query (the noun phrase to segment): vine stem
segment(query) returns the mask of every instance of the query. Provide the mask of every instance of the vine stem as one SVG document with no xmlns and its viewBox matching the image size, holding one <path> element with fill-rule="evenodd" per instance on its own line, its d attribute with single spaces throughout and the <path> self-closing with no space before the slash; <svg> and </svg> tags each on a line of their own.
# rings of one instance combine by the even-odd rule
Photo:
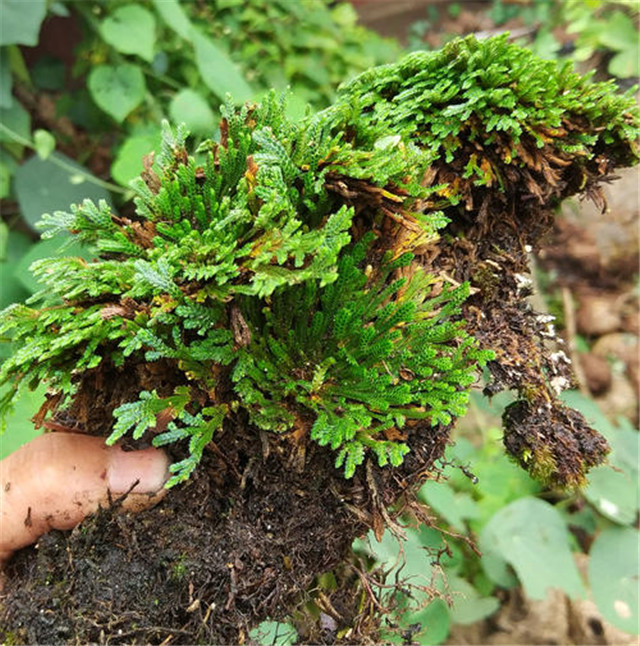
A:
<svg viewBox="0 0 640 646">
<path fill-rule="evenodd" d="M 110 182 L 99 179 L 83 168 L 78 168 L 73 166 L 54 154 L 46 158 L 57 166 L 70 173 L 76 175 L 82 175 L 85 180 L 91 183 L 106 189 L 112 192 L 126 195 L 129 191 Z M 4 124 L 0 122 L 0 131 L 9 136 L 13 141 L 31 149 L 36 151 L 36 147 L 33 141 L 23 137 Z"/>
</svg>

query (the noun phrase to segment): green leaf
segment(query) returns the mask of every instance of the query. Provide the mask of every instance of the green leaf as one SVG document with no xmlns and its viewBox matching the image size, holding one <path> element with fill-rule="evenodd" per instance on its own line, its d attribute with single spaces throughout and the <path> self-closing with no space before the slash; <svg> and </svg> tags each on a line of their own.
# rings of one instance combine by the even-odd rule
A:
<svg viewBox="0 0 640 646">
<path fill-rule="evenodd" d="M 0 437 L 0 460 L 4 458 L 21 446 L 42 433 L 42 430 L 35 429 L 31 419 L 37 412 L 44 400 L 46 388 L 42 386 L 34 391 L 24 391 L 13 403 L 13 411 L 4 419 L 5 430 Z M 9 386 L 3 386 L 0 390 L 0 396 L 6 392 Z"/>
<path fill-rule="evenodd" d="M 8 198 L 10 194 L 10 185 L 11 173 L 10 169 L 6 163 L 0 161 L 0 199 Z"/>
<path fill-rule="evenodd" d="M 445 482 L 440 482 L 428 481 L 423 486 L 420 491 L 419 495 L 428 505 L 451 525 L 456 530 L 462 531 L 466 530 L 464 521 L 467 519 L 474 519 L 479 517 L 478 503 L 467 493 L 456 493 L 449 484 Z"/>
<path fill-rule="evenodd" d="M 639 531 L 631 528 L 611 527 L 603 531 L 596 539 L 591 548 L 588 569 L 588 574 L 594 600 L 605 619 L 618 628 L 628 633 L 636 634 L 640 632 L 638 611 L 639 603 L 638 572 L 640 568 L 639 556 Z"/>
<path fill-rule="evenodd" d="M 30 238 L 24 234 L 13 230 L 7 230 L 6 242 L 2 250 L 2 257 L 0 261 L 0 285 L 2 285 L 2 289 L 0 289 L 0 310 L 15 302 L 23 302 L 31 294 L 24 287 L 20 279 L 15 272 L 17 263 L 33 244 Z"/>
<path fill-rule="evenodd" d="M 87 181 L 87 176 L 92 176 L 88 171 L 71 159 L 59 153 L 53 153 L 47 161 L 34 156 L 16 170 L 14 181 L 14 190 L 23 216 L 33 228 L 44 212 L 53 212 L 57 210 L 68 210 L 71 203 L 81 203 L 86 197 L 97 203 L 103 198 L 110 203 L 109 193 L 105 189 Z M 65 167 L 60 167 L 54 160 L 62 161 Z"/>
<path fill-rule="evenodd" d="M 169 107 L 169 112 L 173 121 L 177 123 L 184 122 L 188 130 L 195 134 L 199 134 L 211 137 L 216 124 L 215 116 L 208 103 L 199 93 L 186 87 L 173 97 Z"/>
<path fill-rule="evenodd" d="M 144 77 L 140 68 L 131 64 L 124 64 L 117 66 L 104 65 L 93 68 L 89 74 L 88 85 L 92 97 L 97 105 L 116 120 L 120 122 L 143 101 L 146 89 Z"/>
<path fill-rule="evenodd" d="M 9 229 L 7 224 L 0 220 L 0 262 L 6 261 L 8 240 Z"/>
<path fill-rule="evenodd" d="M 585 497 L 591 502 L 602 515 L 617 523 L 625 525 L 633 524 L 637 518 L 639 499 L 637 473 L 636 477 L 627 471 L 614 470 L 611 466 L 600 466 L 591 470 L 588 476 L 589 483 L 584 492 Z"/>
<path fill-rule="evenodd" d="M 500 606 L 499 600 L 494 597 L 482 597 L 474 587 L 466 580 L 459 577 L 449 577 L 448 582 L 450 591 L 453 597 L 453 605 L 451 611 L 451 619 L 453 623 L 465 625 L 471 624 L 481 620 L 491 615 L 497 611 Z"/>
<path fill-rule="evenodd" d="M 631 51 L 635 48 L 637 52 L 640 36 L 638 33 L 637 27 L 628 15 L 621 11 L 615 11 L 609 18 L 599 33 L 598 38 L 600 44 L 614 51 Z"/>
<path fill-rule="evenodd" d="M 187 41 L 191 41 L 191 35 L 192 25 L 184 10 L 176 0 L 153 0 L 153 4 L 156 10 L 160 15 L 164 22 L 182 38 Z"/>
<path fill-rule="evenodd" d="M 414 638 L 416 642 L 422 646 L 430 646 L 443 643 L 447 638 L 449 634 L 451 622 L 451 613 L 445 600 L 441 598 L 437 598 L 428 604 L 426 608 L 415 613 L 403 616 L 403 625 L 407 626 L 414 624 L 422 625 L 422 631 Z"/>
<path fill-rule="evenodd" d="M 35 150 L 38 156 L 41 160 L 46 160 L 55 149 L 56 145 L 56 141 L 53 135 L 48 131 L 41 129 L 37 129 L 33 134 Z"/>
<path fill-rule="evenodd" d="M 14 134 L 25 139 L 30 139 L 30 114 L 16 101 L 8 108 L 0 108 L 0 138 L 0 142 L 5 142 L 9 143 L 17 141 L 12 135 Z"/>
<path fill-rule="evenodd" d="M 153 61 L 155 41 L 155 19 L 152 13 L 141 6 L 132 4 L 120 7 L 111 15 L 102 22 L 99 29 L 100 33 L 105 41 L 121 53 L 137 55 L 149 62 Z"/>
<path fill-rule="evenodd" d="M 17 262 L 33 243 L 31 239 L 23 233 L 10 229 L 5 223 L 1 223 L 2 225 L 0 229 L 1 234 L 0 238 L 2 242 L 0 246 L 0 262 L 12 265 Z"/>
<path fill-rule="evenodd" d="M 636 45 L 635 48 L 628 49 L 617 54 L 609 61 L 608 68 L 609 73 L 621 79 L 634 78 L 640 74 L 640 60 L 637 53 L 640 49 L 640 45 Z"/>
<path fill-rule="evenodd" d="M 158 130 L 155 134 L 151 134 L 129 137 L 119 148 L 111 169 L 112 178 L 121 185 L 128 186 L 130 181 L 139 176 L 144 169 L 142 160 L 144 156 L 155 150 L 159 149 L 160 143 L 160 134 Z"/>
<path fill-rule="evenodd" d="M 294 626 L 290 624 L 274 621 L 264 621 L 250 631 L 250 635 L 252 642 L 271 646 L 289 646 L 297 642 L 298 635 Z"/>
<path fill-rule="evenodd" d="M 0 108 L 10 108 L 13 102 L 12 91 L 12 82 L 8 50 L 2 49 L 0 52 Z"/>
<path fill-rule="evenodd" d="M 242 103 L 251 99 L 253 95 L 253 91 L 228 55 L 209 38 L 193 27 L 192 32 L 192 39 L 195 49 L 197 67 L 203 80 L 219 99 L 224 100 L 228 92 L 232 97 L 237 103 Z"/>
<path fill-rule="evenodd" d="M 0 0 L 0 45 L 18 44 L 32 46 L 37 45 L 41 25 L 46 13 L 46 0 L 31 0 L 27 3 L 23 0 Z"/>
<path fill-rule="evenodd" d="M 569 545 L 569 535 L 561 515 L 553 506 L 537 498 L 527 497 L 515 501 L 496 513 L 481 532 L 479 542 L 480 548 L 485 555 L 482 560 L 485 566 L 485 556 L 495 559 L 490 567 L 485 569 L 489 577 L 501 585 L 501 576 L 494 577 L 496 561 L 510 565 L 516 572 L 529 597 L 533 599 L 544 599 L 548 588 L 558 588 L 564 590 L 569 596 L 583 598 L 585 595 L 585 589 L 573 560 Z"/>
<path fill-rule="evenodd" d="M 33 262 L 44 258 L 64 256 L 78 256 L 88 259 L 92 256 L 80 244 L 76 239 L 70 245 L 62 247 L 60 238 L 54 238 L 37 242 L 29 247 L 29 249 L 14 266 L 13 275 L 25 289 L 32 293 L 40 290 L 43 286 L 34 276 L 29 268 Z"/>
</svg>

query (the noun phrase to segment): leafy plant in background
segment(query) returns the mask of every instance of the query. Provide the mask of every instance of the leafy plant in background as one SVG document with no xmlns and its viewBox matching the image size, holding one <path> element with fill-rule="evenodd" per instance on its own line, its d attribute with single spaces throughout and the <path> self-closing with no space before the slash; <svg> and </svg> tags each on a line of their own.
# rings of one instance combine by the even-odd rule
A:
<svg viewBox="0 0 640 646">
<path fill-rule="evenodd" d="M 2 145 L 0 198 L 17 197 L 23 218 L 32 227 L 45 210 L 79 201 L 82 195 L 97 199 L 108 197 L 105 190 L 124 195 L 128 182 L 142 171 L 141 158 L 159 145 L 161 118 L 184 122 L 196 138 L 214 133 L 218 121 L 217 108 L 230 92 L 238 103 L 262 96 L 267 88 L 292 88 L 296 112 L 302 113 L 307 103 L 319 109 L 329 103 L 337 83 L 372 65 L 396 57 L 397 46 L 356 25 L 355 12 L 346 2 L 332 8 L 323 0 L 308 0 L 298 3 L 254 1 L 250 3 L 224 0 L 200 4 L 171 1 L 134 3 L 53 3 L 48 9 L 45 0 L 31 2 L 29 13 L 18 0 L 2 0 L 0 117 L 3 125 L 0 135 Z M 83 32 L 72 73 L 73 80 L 86 77 L 86 87 L 66 84 L 64 62 L 52 57 L 43 57 L 29 70 L 19 46 L 35 46 L 45 16 L 67 17 L 70 25 L 78 24 Z M 78 136 L 89 137 L 80 150 L 73 150 L 80 164 L 110 137 L 111 176 L 117 185 L 103 184 L 55 149 L 69 147 L 69 132 L 55 128 L 61 119 L 69 119 Z M 31 127 L 31 116 L 12 92 L 12 85 L 20 97 L 40 92 L 50 95 L 57 105 L 52 131 Z M 43 191 L 58 191 L 43 202 L 23 187 L 33 186 L 36 177 Z M 30 147 L 40 155 L 17 167 Z"/>
<path fill-rule="evenodd" d="M 389 570 L 389 583 L 399 575 L 406 584 L 424 585 L 434 580 L 444 596 L 433 601 L 418 587 L 413 587 L 411 607 L 397 617 L 404 630 L 417 623 L 427 628 L 413 638 L 422 645 L 443 643 L 454 624 L 469 624 L 495 614 L 500 605 L 496 591 L 522 585 L 529 599 L 543 599 L 550 587 L 564 591 L 570 598 L 585 598 L 588 588 L 605 620 L 630 634 L 638 634 L 638 592 L 634 577 L 638 570 L 638 532 L 634 527 L 639 509 L 639 433 L 622 417 L 617 425 L 608 420 L 593 401 L 575 391 L 565 393 L 566 402 L 581 411 L 608 440 L 612 448 L 609 464 L 592 470 L 584 493 L 562 498 L 556 505 L 546 501 L 541 486 L 504 456 L 496 443 L 502 433 L 496 424 L 509 395 L 501 395 L 490 404 L 473 394 L 470 419 L 477 415 L 483 426 L 470 425 L 456 435 L 456 443 L 446 451 L 442 480 L 426 482 L 419 495 L 436 514 L 438 527 L 446 530 L 449 553 L 440 558 L 438 566 L 426 567 L 427 554 L 435 555 L 446 546 L 442 536 L 435 528 L 406 528 L 407 538 L 400 553 L 397 539 L 387 532 L 380 544 L 371 537 L 354 545 L 355 549 Z M 574 534 L 580 530 L 596 538 L 589 551 L 588 581 L 582 581 L 571 553 L 584 550 Z M 469 548 L 466 537 L 477 543 L 482 553 L 481 557 Z M 398 573 L 398 558 L 405 567 Z"/>
<path fill-rule="evenodd" d="M 606 55 L 606 69 L 609 74 L 620 79 L 636 79 L 640 73 L 640 37 L 637 24 L 640 13 L 640 8 L 637 3 L 620 0 L 530 0 L 523 2 L 508 2 L 504 0 L 494 0 L 489 15 L 498 26 L 512 19 L 520 19 L 525 25 L 536 26 L 536 32 L 530 46 L 539 54 L 548 57 L 568 56 L 578 62 L 586 61 L 598 53 Z M 558 30 L 564 30 L 568 36 L 567 42 L 561 42 L 557 36 Z"/>
</svg>

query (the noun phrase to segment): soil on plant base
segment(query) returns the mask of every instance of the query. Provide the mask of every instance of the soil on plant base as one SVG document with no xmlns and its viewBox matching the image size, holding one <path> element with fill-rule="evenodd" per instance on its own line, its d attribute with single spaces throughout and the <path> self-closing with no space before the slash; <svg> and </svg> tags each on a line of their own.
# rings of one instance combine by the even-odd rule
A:
<svg viewBox="0 0 640 646">
<path fill-rule="evenodd" d="M 401 490 L 427 470 L 442 453 L 448 437 L 446 428 L 432 434 L 393 476 L 375 467 L 347 482 L 333 466 L 333 457 L 328 451 L 309 445 L 304 472 L 297 471 L 290 443 L 272 434 L 258 434 L 240 426 L 228 429 L 216 446 L 224 446 L 224 454 L 214 446 L 189 482 L 172 490 L 156 508 L 137 514 L 118 513 L 118 501 L 81 524 L 72 533 L 54 531 L 43 537 L 35 546 L 20 551 L 9 564 L 0 621 L 0 640 L 5 643 L 242 643 L 249 640 L 249 630 L 266 618 L 283 619 L 304 600 L 302 595 L 318 574 L 331 570 L 348 556 L 353 539 L 385 521 L 378 514 Z M 339 628 L 353 625 L 358 605 L 345 600 L 340 607 L 345 616 L 337 617 Z M 384 499 L 372 500 L 375 491 L 385 492 Z"/>
</svg>

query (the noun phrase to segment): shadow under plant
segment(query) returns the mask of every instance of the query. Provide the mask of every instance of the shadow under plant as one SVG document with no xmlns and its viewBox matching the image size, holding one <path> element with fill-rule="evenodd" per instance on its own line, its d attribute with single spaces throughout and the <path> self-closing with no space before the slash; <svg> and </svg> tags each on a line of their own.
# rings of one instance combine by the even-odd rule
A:
<svg viewBox="0 0 640 646">
<path fill-rule="evenodd" d="M 116 217 L 107 205 L 89 203 L 43 217 L 49 236 L 68 230 L 94 251 L 97 259 L 62 258 L 37 262 L 33 269 L 45 286 L 31 306 L 12 306 L 1 314 L 0 329 L 11 333 L 18 349 L 2 366 L 0 380 L 12 386 L 2 405 L 8 408 L 16 391 L 45 381 L 50 391 L 36 421 L 50 429 L 73 428 L 131 446 L 164 445 L 173 457 L 171 494 L 154 509 L 135 516 L 101 512 L 70 534 L 52 533 L 11 561 L 2 612 L 3 638 L 21 641 L 185 641 L 242 642 L 263 619 L 288 617 L 313 579 L 343 562 L 354 539 L 372 528 L 377 538 L 396 523 L 390 507 L 402 499 L 408 505 L 443 453 L 455 419 L 464 415 L 477 371 L 486 365 L 492 378 L 485 395 L 513 388 L 519 396 L 503 415 L 506 450 L 535 477 L 554 486 L 577 487 L 608 452 L 608 442 L 557 397 L 571 382 L 570 366 L 555 337 L 551 322 L 529 307 L 528 254 L 552 223 L 554 207 L 578 191 L 597 198 L 598 184 L 618 167 L 637 163 L 638 112 L 632 97 L 616 95 L 611 84 L 592 84 L 562 65 L 540 60 L 501 37 L 480 42 L 472 38 L 451 42 L 440 53 L 413 53 L 394 65 L 371 69 L 344 87 L 333 106 L 296 124 L 288 120 L 277 97 L 223 113 L 220 142 L 204 142 L 195 159 L 184 149 L 185 132 L 167 130 L 157 163 L 150 159 L 136 183 L 136 217 Z M 357 599 L 345 596 L 343 620 L 363 628 L 350 634 L 350 642 L 376 637 L 380 617 L 363 623 Z"/>
</svg>

